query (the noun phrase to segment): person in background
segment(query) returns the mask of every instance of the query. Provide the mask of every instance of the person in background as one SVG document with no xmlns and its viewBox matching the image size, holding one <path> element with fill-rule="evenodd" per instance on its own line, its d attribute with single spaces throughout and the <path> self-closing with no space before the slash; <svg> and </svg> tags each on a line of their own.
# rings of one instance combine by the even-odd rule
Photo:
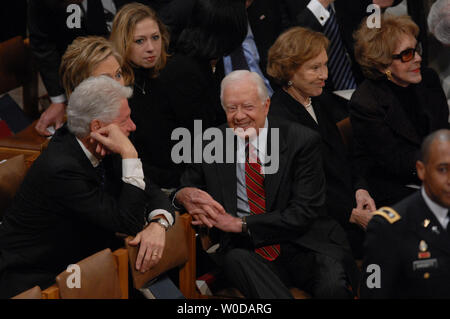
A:
<svg viewBox="0 0 450 319">
<path fill-rule="evenodd" d="M 426 135 L 436 130 L 448 127 L 448 118 L 449 112 L 445 96 L 436 73 L 432 70 L 421 65 L 421 49 L 416 39 L 419 29 L 409 16 L 399 16 L 381 15 L 381 28 L 369 28 L 364 20 L 355 35 L 355 55 L 367 78 L 357 89 L 350 100 L 350 117 L 353 133 L 353 147 L 355 166 L 368 183 L 370 192 L 378 206 L 390 205 L 397 202 L 413 192 L 419 185 L 415 163 L 419 157 L 421 143 Z"/>
<path fill-rule="evenodd" d="M 117 49 L 125 57 L 124 74 L 126 78 L 134 77 L 134 94 L 130 101 L 132 112 L 132 118 L 137 127 L 131 138 L 142 156 L 145 174 L 162 188 L 173 189 L 179 186 L 179 179 L 185 167 L 183 163 L 174 163 L 171 152 L 177 141 L 171 139 L 172 133 L 176 128 L 187 128 L 192 136 L 194 135 L 194 120 L 201 120 L 203 130 L 222 121 L 217 118 L 219 113 L 218 98 L 218 91 L 211 67 L 211 60 L 238 45 L 240 37 L 236 42 L 232 41 L 237 34 L 243 35 L 246 20 L 244 2 L 235 0 L 220 1 L 214 0 L 199 0 L 193 12 L 194 17 L 178 39 L 176 52 L 168 58 L 169 35 L 165 27 L 152 9 L 136 3 L 124 6 L 117 14 L 114 20 L 111 39 Z"/>
</svg>

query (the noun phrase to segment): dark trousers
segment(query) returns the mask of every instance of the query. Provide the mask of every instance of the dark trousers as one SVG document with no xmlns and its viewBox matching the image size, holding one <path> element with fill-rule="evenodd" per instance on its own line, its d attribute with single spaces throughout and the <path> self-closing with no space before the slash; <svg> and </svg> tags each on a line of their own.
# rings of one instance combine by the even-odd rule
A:
<svg viewBox="0 0 450 319">
<path fill-rule="evenodd" d="M 254 250 L 246 248 L 233 248 L 222 253 L 220 260 L 227 278 L 233 286 L 240 290 L 243 295 L 247 298 L 276 299 L 288 299 L 293 298 L 288 287 L 296 287 L 306 291 L 316 298 L 340 298 L 352 298 L 354 294 L 348 289 L 349 285 L 346 274 L 342 263 L 328 256 L 307 249 L 286 245 L 281 247 L 281 254 L 276 260 L 271 262 L 258 255 Z"/>
</svg>

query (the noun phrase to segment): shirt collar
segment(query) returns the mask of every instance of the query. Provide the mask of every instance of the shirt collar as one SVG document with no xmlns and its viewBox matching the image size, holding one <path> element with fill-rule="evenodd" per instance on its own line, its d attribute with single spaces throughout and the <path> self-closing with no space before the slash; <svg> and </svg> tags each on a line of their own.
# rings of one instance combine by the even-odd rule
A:
<svg viewBox="0 0 450 319">
<path fill-rule="evenodd" d="M 94 168 L 98 166 L 100 162 L 84 145 L 76 136 L 77 143 L 78 142 L 86 156 L 89 160 L 93 166 Z"/>
<path fill-rule="evenodd" d="M 254 148 L 258 150 L 257 155 L 261 162 L 265 164 L 265 158 L 267 145 L 268 127 L 268 121 L 267 116 L 265 120 L 264 128 L 259 130 L 259 132 L 258 136 L 250 140 L 250 142 Z M 245 146 L 246 148 L 245 142 L 242 138 L 238 138 L 238 150 L 242 150 L 242 152 L 245 152 Z M 244 157 L 245 159 L 245 154 Z"/>
<path fill-rule="evenodd" d="M 421 188 L 421 193 L 424 200 L 429 209 L 432 211 L 435 216 L 439 221 L 444 228 L 446 227 L 446 220 L 448 212 L 447 208 L 441 206 L 433 201 L 427 194 L 423 186 Z"/>
</svg>

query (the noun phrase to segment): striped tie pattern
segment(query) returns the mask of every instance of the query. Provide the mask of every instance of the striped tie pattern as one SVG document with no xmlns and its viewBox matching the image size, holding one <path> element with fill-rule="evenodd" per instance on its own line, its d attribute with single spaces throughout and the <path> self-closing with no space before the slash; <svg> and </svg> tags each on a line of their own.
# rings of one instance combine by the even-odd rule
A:
<svg viewBox="0 0 450 319">
<path fill-rule="evenodd" d="M 328 66 L 331 79 L 333 82 L 335 90 L 356 89 L 356 83 L 352 71 L 350 62 L 345 50 L 339 31 L 339 28 L 333 8 L 329 7 L 330 16 L 324 27 L 324 33 L 330 41 Z"/>
<path fill-rule="evenodd" d="M 251 214 L 261 214 L 266 211 L 265 202 L 264 177 L 261 170 L 261 163 L 254 152 L 254 148 L 250 145 L 250 153 L 248 150 L 249 146 L 246 147 L 246 153 L 250 154 L 250 161 L 248 154 L 246 157 L 245 169 L 246 189 L 250 211 Z M 278 257 L 280 253 L 280 245 L 270 245 L 255 249 L 256 254 L 257 253 L 267 260 L 272 261 Z"/>
</svg>

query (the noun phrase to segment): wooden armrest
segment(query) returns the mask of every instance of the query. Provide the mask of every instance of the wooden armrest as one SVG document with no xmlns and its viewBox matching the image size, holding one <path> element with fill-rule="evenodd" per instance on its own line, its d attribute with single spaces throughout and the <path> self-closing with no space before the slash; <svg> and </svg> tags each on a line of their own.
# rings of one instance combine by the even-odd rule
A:
<svg viewBox="0 0 450 319">
<path fill-rule="evenodd" d="M 127 250 L 123 248 L 120 248 L 112 252 L 117 268 L 121 293 L 121 299 L 128 299 L 128 254 Z M 59 288 L 56 283 L 55 284 L 42 291 L 42 299 L 61 299 L 60 292 Z"/>
<path fill-rule="evenodd" d="M 117 267 L 119 279 L 120 288 L 122 293 L 122 299 L 128 299 L 128 253 L 126 249 L 124 248 L 119 248 L 113 252 L 113 256 L 114 256 Z"/>
</svg>

